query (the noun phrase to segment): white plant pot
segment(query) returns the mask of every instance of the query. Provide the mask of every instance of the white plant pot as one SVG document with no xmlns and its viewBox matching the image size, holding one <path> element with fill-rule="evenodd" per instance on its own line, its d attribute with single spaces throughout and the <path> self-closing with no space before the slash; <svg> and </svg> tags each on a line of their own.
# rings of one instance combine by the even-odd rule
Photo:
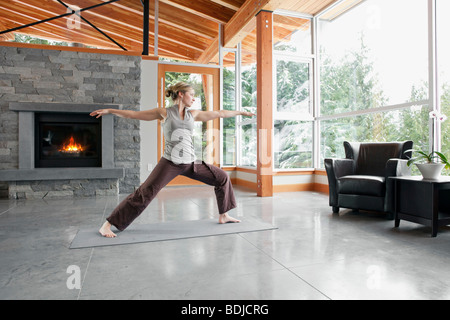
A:
<svg viewBox="0 0 450 320">
<path fill-rule="evenodd" d="M 442 171 L 445 166 L 445 164 L 437 163 L 429 163 L 419 164 L 415 163 L 421 173 L 424 179 L 432 179 L 430 180 L 438 179 L 440 176 Z"/>
</svg>

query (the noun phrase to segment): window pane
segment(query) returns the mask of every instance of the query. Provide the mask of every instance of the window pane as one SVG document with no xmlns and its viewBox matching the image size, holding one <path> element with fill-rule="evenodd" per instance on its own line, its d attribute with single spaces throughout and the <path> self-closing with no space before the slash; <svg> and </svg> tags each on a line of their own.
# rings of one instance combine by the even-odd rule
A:
<svg viewBox="0 0 450 320">
<path fill-rule="evenodd" d="M 256 63 L 242 65 L 241 82 L 241 102 L 242 110 L 252 112 L 256 114 L 257 110 L 256 73 Z M 252 166 L 256 167 L 257 141 L 256 135 L 257 127 L 255 122 L 248 124 L 240 125 L 240 146 L 241 152 L 239 161 L 239 165 L 244 166 Z"/>
<path fill-rule="evenodd" d="M 449 160 L 450 154 L 450 46 L 448 42 L 448 39 L 450 35 L 450 21 L 448 18 L 448 12 L 450 12 L 450 1 L 446 0 L 437 0 L 437 40 L 438 47 L 437 51 L 438 57 L 438 68 L 441 110 L 441 112 L 447 116 L 447 120 L 441 123 L 441 137 L 442 151 Z M 444 170 L 442 173 L 446 175 L 450 175 L 450 170 Z"/>
<path fill-rule="evenodd" d="M 278 120 L 274 122 L 274 169 L 281 169 L 306 168 L 311 168 L 313 163 L 312 158 L 313 150 L 312 138 L 313 126 L 311 121 L 306 122 L 285 120 Z"/>
<path fill-rule="evenodd" d="M 257 85 L 256 80 L 257 82 L 256 74 L 257 70 L 256 69 L 256 63 L 253 64 L 242 66 L 241 80 L 242 88 L 241 86 L 242 93 L 241 102 L 242 106 L 242 110 L 251 112 L 256 113 L 257 109 Z"/>
<path fill-rule="evenodd" d="M 415 148 L 428 150 L 429 144 L 429 131 L 428 127 L 429 119 L 429 114 L 428 105 L 416 106 L 409 108 L 382 113 L 375 113 L 353 117 L 340 118 L 331 120 L 321 121 L 321 155 L 320 164 L 322 168 L 324 158 L 345 158 L 345 154 L 343 146 L 343 141 L 364 142 L 374 141 L 383 142 L 412 140 Z"/>
<path fill-rule="evenodd" d="M 235 54 L 234 52 L 229 52 L 224 57 L 223 80 L 223 106 L 224 110 L 236 110 L 236 89 Z M 236 166 L 236 161 L 235 157 L 236 153 L 236 140 L 235 138 L 236 118 L 223 118 L 223 134 L 222 138 L 223 144 L 223 165 L 228 166 Z"/>
<path fill-rule="evenodd" d="M 319 22 L 320 56 L 321 64 L 321 115 L 328 115 L 427 99 L 428 95 L 427 82 L 428 78 L 427 5 L 427 0 L 367 0 L 350 10 L 335 17 L 322 16 Z"/>
<path fill-rule="evenodd" d="M 240 166 L 252 166 L 256 167 L 256 163 L 257 159 L 256 155 L 257 151 L 256 123 L 251 124 L 243 125 L 241 128 L 241 134 L 240 138 L 241 146 L 241 153 Z"/>
<path fill-rule="evenodd" d="M 274 46 L 274 50 L 279 51 L 294 53 L 301 55 L 309 55 L 312 53 L 311 44 L 311 26 L 310 19 L 277 15 L 273 15 L 273 26 Z"/>
<path fill-rule="evenodd" d="M 309 63 L 305 62 L 278 60 L 276 61 L 277 79 L 277 112 L 310 113 L 310 74 Z"/>
</svg>

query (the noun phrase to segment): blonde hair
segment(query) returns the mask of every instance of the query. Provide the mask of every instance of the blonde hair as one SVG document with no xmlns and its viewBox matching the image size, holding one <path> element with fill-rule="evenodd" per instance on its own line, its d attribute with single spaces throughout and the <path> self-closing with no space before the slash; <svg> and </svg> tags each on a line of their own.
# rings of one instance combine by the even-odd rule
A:
<svg viewBox="0 0 450 320">
<path fill-rule="evenodd" d="M 165 92 L 165 96 L 168 97 L 172 98 L 173 101 L 176 101 L 178 97 L 179 92 L 180 92 L 184 93 L 193 88 L 190 84 L 183 82 L 179 82 L 175 84 L 168 87 Z"/>
</svg>

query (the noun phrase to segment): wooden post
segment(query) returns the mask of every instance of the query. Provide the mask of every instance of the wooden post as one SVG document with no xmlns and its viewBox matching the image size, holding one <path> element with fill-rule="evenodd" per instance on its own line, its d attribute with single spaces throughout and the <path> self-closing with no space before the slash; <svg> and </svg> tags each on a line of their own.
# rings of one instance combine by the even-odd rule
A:
<svg viewBox="0 0 450 320">
<path fill-rule="evenodd" d="M 269 197 L 273 195 L 272 161 L 272 135 L 273 121 L 272 112 L 273 114 L 272 97 L 272 48 L 273 44 L 272 35 L 272 12 L 266 11 L 261 11 L 256 15 L 257 23 L 257 112 L 257 195 L 261 197 Z"/>
</svg>

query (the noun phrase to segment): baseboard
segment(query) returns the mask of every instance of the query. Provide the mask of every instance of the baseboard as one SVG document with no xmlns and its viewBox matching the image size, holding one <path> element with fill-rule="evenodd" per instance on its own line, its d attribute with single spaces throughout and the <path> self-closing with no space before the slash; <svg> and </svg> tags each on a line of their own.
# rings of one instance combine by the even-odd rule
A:
<svg viewBox="0 0 450 320">
<path fill-rule="evenodd" d="M 327 194 L 329 193 L 329 189 L 328 185 L 317 183 L 306 183 L 302 184 L 275 185 L 273 185 L 273 193 L 285 192 L 289 192 L 312 191 Z M 173 180 L 167 185 L 172 186 L 178 186 L 199 185 L 203 185 L 203 183 L 191 179 L 183 176 L 179 176 Z M 231 178 L 232 185 L 241 186 L 252 190 L 257 191 L 257 183 L 253 182 L 242 179 L 236 178 Z"/>
<path fill-rule="evenodd" d="M 328 185 L 321 184 L 317 183 L 306 183 L 302 184 L 278 185 L 273 185 L 273 193 L 286 192 L 312 191 L 328 194 L 329 193 L 329 189 Z M 234 185 L 242 186 L 256 191 L 257 189 L 256 183 L 255 183 L 241 179 L 232 179 L 233 186 Z"/>
</svg>

